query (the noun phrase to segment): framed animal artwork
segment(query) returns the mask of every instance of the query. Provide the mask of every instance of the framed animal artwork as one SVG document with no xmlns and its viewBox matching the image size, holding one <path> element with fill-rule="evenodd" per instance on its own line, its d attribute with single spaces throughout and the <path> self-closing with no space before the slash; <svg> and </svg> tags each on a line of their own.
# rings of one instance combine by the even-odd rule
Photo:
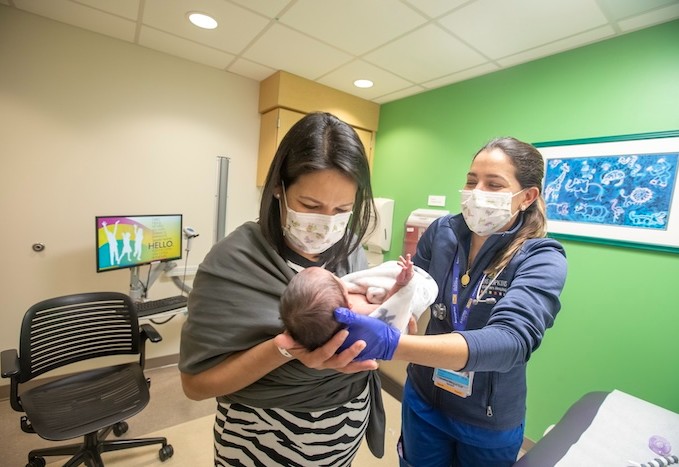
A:
<svg viewBox="0 0 679 467">
<path fill-rule="evenodd" d="M 661 132 L 535 143 L 545 159 L 545 176 L 543 190 L 547 214 L 549 235 L 559 238 L 579 240 L 679 253 L 679 131 Z"/>
</svg>

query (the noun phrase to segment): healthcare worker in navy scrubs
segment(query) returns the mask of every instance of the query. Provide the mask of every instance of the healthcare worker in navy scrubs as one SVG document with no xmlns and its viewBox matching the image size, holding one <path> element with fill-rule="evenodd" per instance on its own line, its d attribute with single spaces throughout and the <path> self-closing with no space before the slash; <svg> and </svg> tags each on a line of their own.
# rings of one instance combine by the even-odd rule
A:
<svg viewBox="0 0 679 467">
<path fill-rule="evenodd" d="M 515 462 L 522 443 L 526 408 L 526 365 L 533 352 L 539 347 L 547 329 L 552 326 L 560 307 L 560 295 L 565 283 L 567 266 L 564 250 L 558 242 L 546 237 L 545 203 L 540 193 L 545 167 L 541 154 L 533 145 L 506 136 L 489 142 L 474 156 L 461 197 L 461 214 L 441 217 L 430 226 L 419 241 L 413 262 L 428 272 L 438 283 L 439 297 L 431 309 L 431 318 L 425 335 L 403 335 L 378 320 L 344 311 L 336 311 L 337 318 L 348 326 L 349 336 L 342 349 L 361 339 L 368 344 L 357 359 L 396 359 L 410 362 L 402 403 L 402 437 L 398 447 L 402 466 L 425 467 L 447 467 L 510 466 Z"/>
</svg>

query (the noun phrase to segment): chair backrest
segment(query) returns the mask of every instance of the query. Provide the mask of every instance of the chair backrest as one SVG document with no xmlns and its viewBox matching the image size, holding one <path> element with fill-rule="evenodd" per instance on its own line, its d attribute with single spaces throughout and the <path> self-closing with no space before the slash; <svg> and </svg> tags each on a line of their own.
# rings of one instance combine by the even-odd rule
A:
<svg viewBox="0 0 679 467">
<path fill-rule="evenodd" d="M 136 354 L 140 352 L 138 319 L 135 306 L 129 296 L 116 292 L 97 292 L 70 295 L 49 299 L 35 304 L 26 312 L 22 324 L 20 340 L 20 384 L 28 381 L 41 374 L 72 363 L 98 357 L 113 355 Z"/>
</svg>

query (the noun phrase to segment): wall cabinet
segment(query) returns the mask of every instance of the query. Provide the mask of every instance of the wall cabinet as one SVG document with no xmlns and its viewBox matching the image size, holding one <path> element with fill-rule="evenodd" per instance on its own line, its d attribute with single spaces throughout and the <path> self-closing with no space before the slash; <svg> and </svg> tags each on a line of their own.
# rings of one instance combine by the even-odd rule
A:
<svg viewBox="0 0 679 467">
<path fill-rule="evenodd" d="M 375 133 L 374 132 L 354 127 L 365 149 L 369 164 L 372 172 L 373 154 L 373 150 Z"/>
<path fill-rule="evenodd" d="M 290 128 L 306 114 L 281 108 L 276 108 L 261 115 L 259 154 L 257 168 L 257 186 L 263 186 L 271 163 L 278 147 L 282 139 Z"/>
<path fill-rule="evenodd" d="M 332 113 L 353 127 L 364 145 L 369 163 L 372 169 L 374 139 L 379 116 L 379 104 L 371 102 L 285 72 L 279 71 L 260 83 L 259 111 L 261 115 L 260 140 L 256 182 L 257 186 L 263 186 L 272 160 L 282 139 L 290 128 L 306 114 L 315 111 L 326 111 Z"/>
</svg>

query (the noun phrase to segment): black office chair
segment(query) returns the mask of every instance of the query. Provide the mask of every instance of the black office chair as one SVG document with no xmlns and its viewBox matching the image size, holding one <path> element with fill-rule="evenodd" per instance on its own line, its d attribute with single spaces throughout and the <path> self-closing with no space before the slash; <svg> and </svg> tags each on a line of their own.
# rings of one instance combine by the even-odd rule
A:
<svg viewBox="0 0 679 467">
<path fill-rule="evenodd" d="M 84 463 L 89 466 L 104 466 L 100 453 L 155 444 L 160 444 L 159 457 L 162 462 L 173 456 L 173 449 L 164 437 L 137 439 L 105 440 L 111 431 L 119 437 L 129 429 L 125 420 L 141 411 L 149 402 L 149 381 L 144 377 L 145 341 L 158 342 L 162 338 L 150 324 L 139 325 L 135 306 L 129 296 L 115 292 L 102 292 L 68 295 L 43 301 L 32 306 L 26 313 L 22 322 L 19 353 L 16 349 L 2 351 L 1 359 L 2 378 L 11 378 L 10 402 L 13 409 L 23 413 L 20 424 L 23 432 L 34 433 L 47 440 L 60 441 L 84 436 L 84 443 L 33 450 L 28 455 L 28 467 L 45 467 L 44 456 L 73 456 L 63 465 L 74 466 Z M 106 366 L 57 377 L 37 386 L 38 381 L 22 386 L 38 376 L 73 363 L 110 355 L 139 355 L 138 361 Z"/>
</svg>

